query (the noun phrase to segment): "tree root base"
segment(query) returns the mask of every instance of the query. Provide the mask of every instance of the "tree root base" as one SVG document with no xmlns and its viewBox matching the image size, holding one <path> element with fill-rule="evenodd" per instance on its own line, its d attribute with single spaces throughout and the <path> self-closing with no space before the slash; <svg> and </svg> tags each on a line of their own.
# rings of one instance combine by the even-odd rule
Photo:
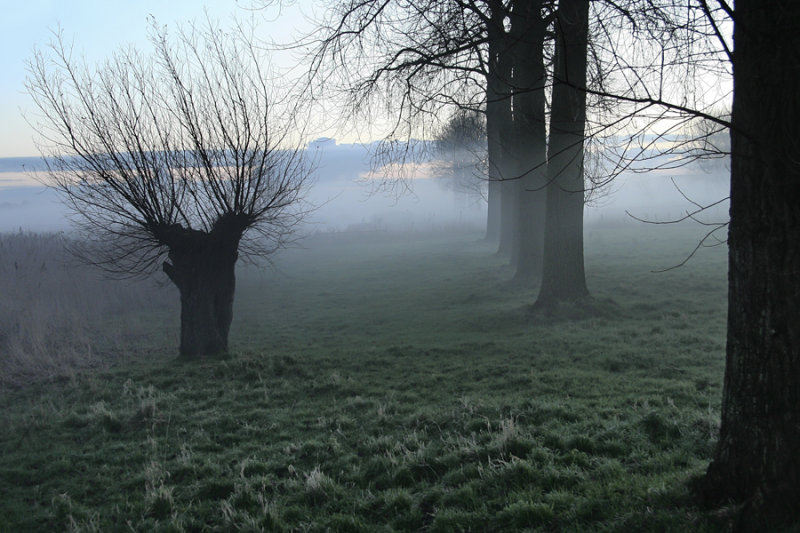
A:
<svg viewBox="0 0 800 533">
<path fill-rule="evenodd" d="M 797 488 L 781 487 L 767 489 L 759 488 L 749 497 L 743 498 L 732 492 L 737 490 L 737 480 L 727 480 L 716 473 L 713 463 L 707 474 L 695 478 L 690 481 L 690 490 L 699 504 L 706 509 L 718 509 L 721 515 L 730 517 L 730 530 L 736 533 L 745 533 L 759 531 L 767 531 L 779 533 L 800 533 L 800 492 Z"/>
</svg>

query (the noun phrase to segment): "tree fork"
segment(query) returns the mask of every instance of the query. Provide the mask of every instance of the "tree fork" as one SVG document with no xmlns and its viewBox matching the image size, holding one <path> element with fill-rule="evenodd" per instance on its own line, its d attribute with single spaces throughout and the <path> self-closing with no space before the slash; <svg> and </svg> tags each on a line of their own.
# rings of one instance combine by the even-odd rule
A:
<svg viewBox="0 0 800 533">
<path fill-rule="evenodd" d="M 235 289 L 235 265 L 238 258 L 238 245 L 245 226 L 230 221 L 231 217 L 218 219 L 209 233 L 172 226 L 167 239 L 170 243 L 169 261 L 163 263 L 162 269 L 179 290 L 181 303 L 181 328 L 179 353 L 183 358 L 224 353 L 228 351 L 228 337 L 232 320 Z"/>
</svg>

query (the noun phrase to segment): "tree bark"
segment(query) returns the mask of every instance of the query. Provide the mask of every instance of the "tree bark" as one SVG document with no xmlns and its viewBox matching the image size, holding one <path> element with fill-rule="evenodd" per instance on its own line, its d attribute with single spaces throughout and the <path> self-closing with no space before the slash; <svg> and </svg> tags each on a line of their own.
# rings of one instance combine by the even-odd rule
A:
<svg viewBox="0 0 800 533">
<path fill-rule="evenodd" d="M 541 14 L 542 0 L 517 0 L 512 11 L 511 38 L 513 45 L 514 70 L 513 79 L 514 90 L 513 107 L 514 142 L 516 169 L 518 206 L 516 215 L 518 228 L 516 254 L 512 254 L 512 261 L 516 269 L 514 281 L 526 284 L 538 279 L 541 273 L 544 234 L 546 146 L 545 111 L 545 95 L 546 75 L 544 65 L 544 49 L 545 27 Z"/>
<path fill-rule="evenodd" d="M 488 65 L 486 92 L 486 112 L 488 175 L 489 180 L 488 189 L 488 205 L 486 241 L 500 244 L 503 222 L 502 214 L 503 204 L 502 198 L 503 192 L 502 173 L 501 168 L 503 157 L 501 134 L 502 123 L 506 118 L 507 114 L 503 108 L 509 104 L 503 99 L 502 88 L 504 83 L 502 70 L 505 66 L 501 63 L 500 55 L 502 51 L 504 34 L 502 24 L 504 10 L 501 3 L 496 3 L 492 8 L 492 24 L 489 28 Z"/>
<path fill-rule="evenodd" d="M 487 215 L 486 232 L 484 240 L 490 243 L 499 244 L 501 228 L 501 210 L 502 206 L 501 195 L 501 184 L 496 175 L 494 177 L 490 172 L 487 193 Z M 492 163 L 493 156 L 489 154 L 489 167 L 496 163 Z"/>
<path fill-rule="evenodd" d="M 163 270 L 179 290 L 181 303 L 180 355 L 186 357 L 223 354 L 228 351 L 228 337 L 233 315 L 233 305 L 235 289 L 235 264 L 238 258 L 238 246 L 243 230 L 218 222 L 209 233 L 196 230 L 188 230 L 181 227 L 172 227 L 169 231 L 169 260 L 163 264 Z"/>
<path fill-rule="evenodd" d="M 489 136 L 489 159 L 490 187 L 494 181 L 499 194 L 498 233 L 498 253 L 505 255 L 510 253 L 515 231 L 514 200 L 513 182 L 508 180 L 513 171 L 510 167 L 511 143 L 512 136 L 511 127 L 512 118 L 511 111 L 511 61 L 509 57 L 509 42 L 504 20 L 507 14 L 507 9 L 501 0 L 489 0 L 491 19 L 487 28 L 489 41 L 489 70 L 487 78 L 487 132 Z"/>
<path fill-rule="evenodd" d="M 497 253 L 504 255 L 510 255 L 517 233 L 517 209 L 516 200 L 517 196 L 514 178 L 513 163 L 514 151 L 512 149 L 514 134 L 512 126 L 510 88 L 506 85 L 505 94 L 499 101 L 498 117 L 500 142 L 500 159 L 497 165 L 500 182 L 500 242 L 497 248 Z"/>
<path fill-rule="evenodd" d="M 731 498 L 744 504 L 738 525 L 741 531 L 766 531 L 800 522 L 800 348 L 800 160 L 800 102 L 797 95 L 797 81 L 800 77 L 800 34 L 796 26 L 800 16 L 800 1 L 762 2 L 758 0 L 737 0 L 735 13 L 734 94 L 731 131 L 732 151 L 729 244 L 729 296 L 727 352 L 719 442 L 705 478 L 701 483 L 702 496 L 719 502 Z"/>
<path fill-rule="evenodd" d="M 552 98 L 546 196 L 545 236 L 543 256 L 542 279 L 536 307 L 548 307 L 564 301 L 585 299 L 589 295 L 585 278 L 583 239 L 583 221 L 585 192 L 583 163 L 586 114 L 586 83 L 589 0 L 560 0 L 556 22 L 556 62 Z"/>
</svg>

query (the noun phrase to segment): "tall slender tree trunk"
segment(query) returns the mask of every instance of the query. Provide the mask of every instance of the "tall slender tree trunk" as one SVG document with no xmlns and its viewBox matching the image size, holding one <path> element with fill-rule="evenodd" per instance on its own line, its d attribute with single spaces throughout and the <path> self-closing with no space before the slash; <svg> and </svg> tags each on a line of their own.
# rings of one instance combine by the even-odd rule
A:
<svg viewBox="0 0 800 533">
<path fill-rule="evenodd" d="M 521 153 L 516 136 L 517 130 L 514 126 L 508 142 L 511 147 L 507 160 L 509 168 L 507 185 L 510 209 L 509 216 L 511 220 L 509 262 L 515 273 L 515 279 L 517 275 L 520 257 L 522 234 L 522 221 L 525 217 L 523 205 L 524 184 L 520 174 L 522 164 L 518 159 Z"/>
<path fill-rule="evenodd" d="M 180 356 L 191 357 L 225 353 L 228 349 L 228 337 L 233 315 L 233 305 L 235 289 L 235 265 L 238 258 L 238 245 L 242 234 L 241 230 L 218 225 L 209 233 L 177 227 L 170 228 L 170 248 L 167 261 L 163 265 L 163 270 L 179 290 L 181 303 Z"/>
<path fill-rule="evenodd" d="M 501 124 L 500 128 L 501 158 L 499 164 L 501 191 L 501 234 L 498 249 L 498 254 L 511 256 L 514 245 L 517 239 L 518 230 L 517 217 L 517 192 L 516 183 L 514 179 L 514 167 L 513 163 L 514 153 L 512 147 L 514 143 L 513 136 L 511 105 L 510 97 L 505 99 L 503 103 Z"/>
<path fill-rule="evenodd" d="M 486 241 L 500 244 L 502 229 L 502 173 L 501 168 L 503 156 L 501 137 L 502 122 L 507 117 L 503 107 L 508 105 L 502 98 L 503 74 L 499 56 L 503 48 L 504 33 L 502 25 L 503 13 L 502 3 L 495 3 L 492 8 L 493 25 L 489 28 L 488 66 L 486 90 L 486 112 L 488 175 L 488 203 Z"/>
<path fill-rule="evenodd" d="M 487 193 L 487 215 L 486 232 L 484 240 L 490 243 L 499 244 L 501 228 L 501 184 L 497 177 L 490 174 L 489 179 Z M 491 162 L 492 156 L 489 156 L 490 161 L 489 166 L 494 164 Z"/>
<path fill-rule="evenodd" d="M 800 2 L 792 0 L 765 2 L 758 0 L 737 0 L 735 15 L 734 94 L 731 131 L 732 151 L 729 244 L 729 295 L 727 353 L 719 442 L 702 486 L 706 497 L 724 500 L 730 497 L 745 504 L 738 523 L 740 531 L 771 531 L 788 524 L 800 525 L 800 100 L 797 93 L 797 81 L 800 77 L 800 36 L 796 23 L 800 18 Z"/>
<path fill-rule="evenodd" d="M 536 307 L 547 307 L 566 300 L 578 300 L 589 296 L 585 278 L 583 239 L 583 223 L 585 192 L 583 163 L 586 114 L 586 82 L 589 0 L 560 0 L 556 21 L 556 61 L 553 85 L 547 175 L 545 233 L 542 279 Z"/>
<path fill-rule="evenodd" d="M 541 14 L 542 0 L 516 0 L 512 13 L 510 38 L 513 45 L 514 70 L 513 79 L 514 90 L 513 107 L 514 142 L 517 184 L 517 224 L 518 228 L 516 254 L 511 255 L 516 269 L 514 280 L 526 284 L 538 279 L 541 274 L 542 256 L 544 236 L 546 151 L 545 96 L 546 75 L 544 65 L 544 45 L 545 29 Z"/>
<path fill-rule="evenodd" d="M 507 36 L 503 34 L 503 41 L 498 45 L 499 49 L 497 57 L 497 75 L 494 79 L 496 85 L 493 92 L 496 96 L 495 101 L 495 112 L 497 119 L 498 151 L 496 170 L 498 176 L 501 196 L 500 201 L 500 238 L 498 246 L 498 253 L 504 255 L 510 255 L 517 235 L 516 200 L 517 194 L 513 178 L 514 170 L 513 159 L 515 154 L 513 149 L 514 139 L 511 104 L 511 61 L 509 54 Z"/>
</svg>

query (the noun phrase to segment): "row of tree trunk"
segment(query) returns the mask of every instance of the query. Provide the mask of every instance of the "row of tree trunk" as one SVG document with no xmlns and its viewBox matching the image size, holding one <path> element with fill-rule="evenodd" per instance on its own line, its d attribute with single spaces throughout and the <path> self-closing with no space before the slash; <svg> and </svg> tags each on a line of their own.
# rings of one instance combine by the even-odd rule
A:
<svg viewBox="0 0 800 533">
<path fill-rule="evenodd" d="M 585 193 L 583 164 L 586 108 L 586 78 L 589 0 L 561 0 L 555 16 L 555 61 L 551 75 L 552 89 L 548 129 L 546 107 L 547 70 L 545 66 L 545 46 L 549 20 L 543 16 L 543 0 L 516 0 L 510 14 L 510 28 L 506 31 L 502 4 L 495 7 L 489 34 L 489 71 L 487 83 L 487 124 L 489 171 L 489 207 L 486 239 L 497 242 L 499 253 L 509 256 L 515 269 L 514 281 L 524 284 L 540 283 L 540 292 L 536 303 L 537 307 L 549 307 L 566 300 L 573 301 L 589 297 L 585 279 L 583 248 L 583 213 Z"/>
</svg>

